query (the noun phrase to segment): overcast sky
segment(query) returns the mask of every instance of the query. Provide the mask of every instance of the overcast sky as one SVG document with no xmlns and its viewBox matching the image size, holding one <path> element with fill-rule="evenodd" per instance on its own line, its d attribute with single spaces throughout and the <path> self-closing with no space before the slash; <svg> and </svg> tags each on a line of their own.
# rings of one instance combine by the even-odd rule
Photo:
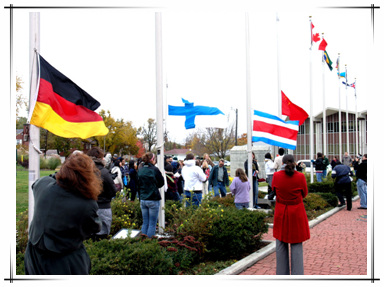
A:
<svg viewBox="0 0 384 287">
<path fill-rule="evenodd" d="M 144 125 L 148 118 L 156 118 L 155 27 L 155 9 L 34 9 L 14 9 L 14 70 L 28 83 L 29 53 L 29 12 L 40 12 L 40 53 L 47 61 L 89 93 L 101 103 L 100 109 L 110 110 L 115 119 L 122 118 L 137 127 Z M 347 63 L 349 83 L 356 78 L 358 112 L 367 109 L 368 57 L 372 48 L 372 29 L 369 9 L 328 9 L 319 8 L 328 4 L 319 2 L 298 5 L 285 4 L 248 6 L 250 43 L 251 96 L 253 108 L 277 115 L 277 100 L 278 96 L 277 73 L 279 67 L 281 82 L 281 88 L 290 100 L 303 108 L 309 113 L 309 84 L 310 38 L 309 15 L 315 27 L 313 32 L 323 33 L 328 45 L 326 49 L 335 66 L 337 57 L 340 52 L 341 72 Z M 235 109 L 239 109 L 239 134 L 246 132 L 246 85 L 245 10 L 243 6 L 226 7 L 216 6 L 183 6 L 169 5 L 162 9 L 163 67 L 164 89 L 164 104 L 182 105 L 181 98 L 200 105 L 217 106 L 234 119 Z M 321 57 L 317 41 L 314 45 L 312 54 L 313 72 L 313 115 L 321 113 L 323 106 L 323 83 Z M 325 66 L 325 83 L 326 107 L 339 108 L 339 91 L 336 70 L 331 71 Z M 184 127 L 184 118 L 171 116 L 166 119 L 166 126 L 171 140 L 182 142 L 188 132 Z M 342 109 L 346 109 L 346 95 L 349 109 L 355 110 L 354 89 L 341 86 Z M 280 50 L 279 65 L 277 61 L 277 42 Z M 280 20 L 276 22 L 277 14 Z"/>
</svg>

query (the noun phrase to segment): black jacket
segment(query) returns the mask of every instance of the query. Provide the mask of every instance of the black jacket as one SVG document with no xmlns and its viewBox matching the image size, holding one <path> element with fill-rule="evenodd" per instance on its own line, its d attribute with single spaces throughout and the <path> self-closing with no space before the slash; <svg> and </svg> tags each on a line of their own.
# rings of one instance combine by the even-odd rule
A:
<svg viewBox="0 0 384 287">
<path fill-rule="evenodd" d="M 107 209 L 111 208 L 111 207 L 110 203 L 112 198 L 116 196 L 116 188 L 114 183 L 110 172 L 106 169 L 102 163 L 96 162 L 95 163 L 97 168 L 100 170 L 101 174 L 101 178 L 103 182 L 103 189 L 98 197 L 97 204 L 98 202 L 99 209 Z"/>
<path fill-rule="evenodd" d="M 97 214 L 98 207 L 96 201 L 85 197 L 75 191 L 68 191 L 59 186 L 56 182 L 54 176 L 47 176 L 39 179 L 32 186 L 35 202 L 33 219 L 30 226 L 29 233 L 29 239 L 24 260 L 26 274 L 42 274 L 46 275 L 59 274 L 88 274 L 90 269 L 90 261 L 83 244 L 84 240 L 90 238 L 92 234 L 99 232 L 101 227 L 101 223 Z"/>
<path fill-rule="evenodd" d="M 359 164 L 356 173 L 356 177 L 365 181 L 366 183 L 367 181 L 367 160 L 363 160 L 361 164 Z"/>
<path fill-rule="evenodd" d="M 258 165 L 256 160 L 253 160 L 252 163 L 252 170 L 253 180 L 254 180 L 258 179 L 258 175 L 256 172 L 256 176 L 254 176 L 256 169 L 258 172 L 259 168 L 258 170 Z M 248 178 L 248 158 L 244 163 L 244 169 L 247 176 Z"/>
</svg>

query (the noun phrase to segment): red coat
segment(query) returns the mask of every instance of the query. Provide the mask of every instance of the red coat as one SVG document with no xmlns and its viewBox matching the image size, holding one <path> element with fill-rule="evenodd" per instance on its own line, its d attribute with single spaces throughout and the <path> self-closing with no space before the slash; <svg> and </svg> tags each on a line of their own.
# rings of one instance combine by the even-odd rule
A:
<svg viewBox="0 0 384 287">
<path fill-rule="evenodd" d="M 292 177 L 287 175 L 284 170 L 283 171 L 275 172 L 273 176 L 272 189 L 276 188 L 276 201 L 274 217 L 273 236 L 279 240 L 286 243 L 299 243 L 309 239 L 310 237 L 309 225 L 303 201 L 303 199 L 308 193 L 306 181 L 304 174 L 295 171 Z"/>
</svg>

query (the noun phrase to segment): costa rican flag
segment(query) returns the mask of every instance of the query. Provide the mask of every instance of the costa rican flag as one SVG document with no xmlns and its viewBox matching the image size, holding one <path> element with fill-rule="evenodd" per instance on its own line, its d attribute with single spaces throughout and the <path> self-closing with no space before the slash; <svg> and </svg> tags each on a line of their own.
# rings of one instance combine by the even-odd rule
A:
<svg viewBox="0 0 384 287">
<path fill-rule="evenodd" d="M 294 150 L 296 149 L 298 129 L 299 129 L 299 121 L 284 121 L 278 117 L 270 114 L 255 110 L 254 109 L 253 123 L 252 142 L 256 142 L 260 141 L 272 145 L 277 146 L 288 149 Z"/>
</svg>

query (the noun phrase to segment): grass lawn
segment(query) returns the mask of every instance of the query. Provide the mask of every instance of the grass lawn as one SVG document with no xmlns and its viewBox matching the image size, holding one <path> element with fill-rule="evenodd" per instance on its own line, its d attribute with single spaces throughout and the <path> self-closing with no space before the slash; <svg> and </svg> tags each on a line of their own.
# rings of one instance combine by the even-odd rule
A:
<svg viewBox="0 0 384 287">
<path fill-rule="evenodd" d="M 27 210 L 28 208 L 28 169 L 26 169 L 20 166 L 17 166 L 16 169 L 17 169 L 16 184 L 16 215 Z M 52 170 L 41 170 L 40 173 L 40 177 L 46 176 L 53 173 L 55 172 Z"/>
</svg>

